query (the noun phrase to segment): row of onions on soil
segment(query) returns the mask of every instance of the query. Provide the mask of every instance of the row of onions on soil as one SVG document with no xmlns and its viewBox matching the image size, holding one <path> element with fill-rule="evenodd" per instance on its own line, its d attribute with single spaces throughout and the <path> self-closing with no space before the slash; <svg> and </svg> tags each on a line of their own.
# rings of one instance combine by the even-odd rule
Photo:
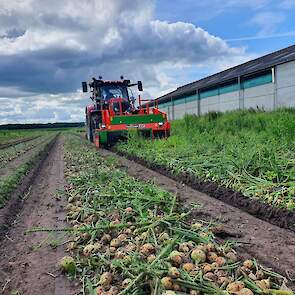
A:
<svg viewBox="0 0 295 295">
<path fill-rule="evenodd" d="M 0 150 L 0 168 L 4 168 L 6 164 L 16 158 L 25 153 L 31 149 L 41 144 L 48 139 L 48 136 L 43 136 L 32 140 L 20 143 L 17 144 Z"/>
<path fill-rule="evenodd" d="M 246 196 L 259 199 L 274 206 L 294 210 L 295 206 L 294 196 L 295 192 L 295 158 L 294 125 L 295 109 L 282 109 L 274 112 L 250 111 L 237 111 L 224 114 L 218 113 L 211 113 L 200 117 L 187 115 L 183 120 L 172 121 L 172 136 L 166 140 L 147 141 L 131 133 L 129 141 L 117 145 L 117 149 L 124 153 L 141 158 L 153 164 L 161 165 L 177 175 L 183 174 L 187 176 L 217 183 L 223 186 L 241 192 Z"/>
<path fill-rule="evenodd" d="M 68 254 L 59 263 L 61 269 L 71 277 L 78 278 L 81 282 L 83 294 L 164 294 L 168 295 L 179 294 L 238 294 L 242 295 L 261 294 L 294 294 L 287 288 L 283 277 L 257 264 L 255 260 L 240 261 L 231 242 L 217 243 L 213 233 L 215 224 L 205 221 L 191 220 L 189 211 L 182 211 L 176 197 L 152 184 L 140 182 L 117 168 L 115 159 L 110 157 L 104 159 L 77 137 L 68 134 L 65 145 L 66 175 L 67 183 L 65 194 L 68 200 L 67 216 L 70 227 L 64 230 L 69 232 L 72 238 L 67 247 Z"/>
<path fill-rule="evenodd" d="M 15 147 L 11 147 L 7 149 L 0 150 L 0 169 L 4 169 L 4 173 L 0 177 L 0 208 L 4 207 L 7 201 L 10 197 L 12 193 L 22 181 L 24 176 L 28 173 L 38 160 L 40 156 L 48 147 L 54 138 L 58 133 L 53 133 L 51 134 L 47 134 L 34 140 L 24 143 L 20 143 Z M 17 166 L 11 167 L 6 170 L 6 167 L 9 162 L 29 151 L 31 151 L 29 156 L 27 156 L 23 159 L 18 161 Z"/>
<path fill-rule="evenodd" d="M 4 130 L 0 130 L 0 147 L 3 145 L 10 144 L 33 137 L 36 137 L 43 134 L 41 133 L 44 133 L 44 130 L 40 131 L 40 129 L 13 129 L 9 130 L 8 129 Z"/>
</svg>

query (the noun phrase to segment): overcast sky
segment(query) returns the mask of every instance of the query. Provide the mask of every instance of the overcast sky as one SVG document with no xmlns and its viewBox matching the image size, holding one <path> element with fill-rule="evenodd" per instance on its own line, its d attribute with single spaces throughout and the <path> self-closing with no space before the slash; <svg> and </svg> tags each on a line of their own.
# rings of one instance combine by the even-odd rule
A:
<svg viewBox="0 0 295 295">
<path fill-rule="evenodd" d="M 0 0 L 0 124 L 20 122 L 25 123 L 37 122 L 84 121 L 84 107 L 89 101 L 87 95 L 81 93 L 81 81 L 100 75 L 107 79 L 119 79 L 120 75 L 132 80 L 142 80 L 145 89 L 144 96 L 148 98 L 154 98 L 179 86 L 264 54 L 295 43 L 295 0 L 210 0 L 204 1 L 186 0 L 16 0 Z"/>
</svg>

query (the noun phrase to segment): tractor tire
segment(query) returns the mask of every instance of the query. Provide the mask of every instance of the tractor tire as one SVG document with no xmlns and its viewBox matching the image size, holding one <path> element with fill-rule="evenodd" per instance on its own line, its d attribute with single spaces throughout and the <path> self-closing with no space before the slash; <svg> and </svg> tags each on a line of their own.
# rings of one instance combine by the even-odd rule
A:
<svg viewBox="0 0 295 295">
<path fill-rule="evenodd" d="M 87 127 L 87 140 L 93 143 L 94 141 L 95 133 L 94 135 L 95 131 L 95 126 L 93 120 L 93 116 L 90 115 L 89 117 L 86 117 Z"/>
<path fill-rule="evenodd" d="M 91 142 L 93 142 L 94 138 L 93 136 L 93 132 L 92 125 L 91 127 L 92 123 L 90 126 L 87 127 L 87 140 Z"/>
</svg>

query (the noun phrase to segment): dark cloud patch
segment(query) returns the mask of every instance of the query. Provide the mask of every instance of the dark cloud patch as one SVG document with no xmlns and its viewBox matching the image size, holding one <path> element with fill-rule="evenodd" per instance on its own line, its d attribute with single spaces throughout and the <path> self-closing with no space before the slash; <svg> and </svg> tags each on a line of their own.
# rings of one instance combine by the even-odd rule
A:
<svg viewBox="0 0 295 295">
<path fill-rule="evenodd" d="M 222 40 L 213 36 L 192 24 L 180 22 L 172 23 L 155 20 L 153 16 L 154 1 L 126 0 L 119 1 L 115 0 L 74 0 L 30 1 L 4 0 L 4 9 L 0 10 L 0 46 L 0 96 L 18 100 L 19 108 L 28 101 L 37 100 L 45 112 L 38 112 L 47 120 L 59 117 L 65 119 L 76 118 L 85 101 L 76 89 L 80 89 L 81 81 L 100 75 L 107 79 L 117 79 L 122 75 L 133 80 L 143 80 L 146 87 L 146 96 L 155 90 L 162 91 L 170 87 L 169 80 L 169 72 L 184 66 L 195 66 L 199 63 L 217 61 L 245 55 L 244 50 L 236 48 L 231 48 Z M 15 110 L 16 120 L 23 120 L 31 118 L 39 119 L 29 112 L 23 118 Z M 58 98 L 53 98 L 50 106 L 43 102 L 51 99 L 51 95 L 58 95 Z M 81 98 L 69 101 L 76 95 Z M 6 116 L 2 112 L 0 122 Z M 72 109 L 65 113 L 66 109 Z"/>
<path fill-rule="evenodd" d="M 62 28 L 63 30 L 78 31 L 87 31 L 89 28 L 86 23 L 81 22 L 80 20 L 84 18 L 75 18 L 77 17 L 59 15 L 56 13 L 45 13 L 40 16 L 40 21 L 45 25 L 49 26 L 53 28 Z"/>
<path fill-rule="evenodd" d="M 82 53 L 69 50 L 57 49 L 52 48 L 38 51 L 39 52 L 27 52 L 16 55 L 12 57 L 3 55 L 0 55 L 0 86 L 15 86 L 25 91 L 39 93 L 50 93 L 71 92 L 76 90 L 83 74 L 86 75 L 87 69 L 81 67 L 77 67 L 76 63 L 81 63 L 81 59 L 84 59 Z"/>
<path fill-rule="evenodd" d="M 0 35 L 0 38 L 5 38 L 12 39 L 17 38 L 24 35 L 26 31 L 25 29 L 19 28 L 10 28 L 12 29 L 8 29 L 3 35 Z"/>
</svg>

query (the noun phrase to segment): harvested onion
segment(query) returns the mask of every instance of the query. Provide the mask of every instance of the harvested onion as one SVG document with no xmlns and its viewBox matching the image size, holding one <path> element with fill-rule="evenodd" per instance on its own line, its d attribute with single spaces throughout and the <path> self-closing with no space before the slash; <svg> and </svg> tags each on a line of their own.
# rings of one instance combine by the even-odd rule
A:
<svg viewBox="0 0 295 295">
<path fill-rule="evenodd" d="M 162 286 L 166 289 L 172 289 L 173 287 L 173 282 L 171 278 L 169 277 L 163 277 L 161 280 L 161 282 Z"/>
<path fill-rule="evenodd" d="M 205 252 L 199 249 L 194 249 L 191 254 L 191 257 L 194 261 L 200 263 L 198 262 L 202 263 L 206 261 L 206 256 Z"/>
<path fill-rule="evenodd" d="M 178 278 L 180 277 L 180 273 L 178 269 L 175 267 L 171 267 L 168 272 L 169 276 L 173 278 Z"/>
<path fill-rule="evenodd" d="M 64 256 L 59 262 L 59 266 L 62 271 L 71 275 L 75 274 L 76 268 L 76 264 L 74 258 L 70 256 Z"/>
</svg>

